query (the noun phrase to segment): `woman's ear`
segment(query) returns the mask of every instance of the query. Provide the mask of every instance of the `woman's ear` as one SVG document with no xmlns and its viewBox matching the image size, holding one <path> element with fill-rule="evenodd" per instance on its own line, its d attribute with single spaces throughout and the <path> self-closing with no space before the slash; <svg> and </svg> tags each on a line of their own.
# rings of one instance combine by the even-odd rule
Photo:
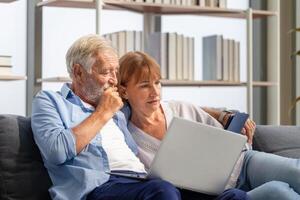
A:
<svg viewBox="0 0 300 200">
<path fill-rule="evenodd" d="M 127 92 L 126 90 L 126 87 L 125 87 L 121 85 L 119 87 L 119 91 L 121 98 L 126 99 L 127 101 L 128 97 Z"/>
</svg>

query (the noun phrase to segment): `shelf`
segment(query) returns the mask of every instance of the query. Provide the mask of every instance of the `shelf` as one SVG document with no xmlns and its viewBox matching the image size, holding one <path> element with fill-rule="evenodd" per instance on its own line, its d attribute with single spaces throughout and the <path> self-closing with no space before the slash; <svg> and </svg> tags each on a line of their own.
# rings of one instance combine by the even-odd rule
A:
<svg viewBox="0 0 300 200">
<path fill-rule="evenodd" d="M 273 11 L 259 10 L 253 10 L 253 18 L 259 18 L 271 16 L 278 16 L 278 12 Z"/>
<path fill-rule="evenodd" d="M 18 0 L 0 0 L 0 3 L 10 3 Z"/>
<path fill-rule="evenodd" d="M 194 6 L 172 5 L 160 4 L 150 3 L 146 3 L 134 2 L 136 3 L 121 1 L 107 0 L 103 0 L 104 5 L 103 8 L 106 9 L 118 10 L 122 9 L 140 13 L 155 13 L 160 15 L 179 14 L 188 15 L 186 14 L 213 16 L 235 18 L 246 18 L 245 10 L 238 9 L 218 8 L 204 7 Z M 42 2 L 38 3 L 38 6 L 60 7 L 79 8 L 95 8 L 96 6 L 94 1 L 63 0 L 47 0 Z M 253 14 L 254 18 L 261 17 L 265 17 L 270 16 L 277 15 L 277 12 L 266 11 L 262 10 L 253 10 Z"/>
<path fill-rule="evenodd" d="M 247 84 L 244 82 L 237 82 L 219 81 L 199 81 L 177 80 L 162 80 L 161 82 L 163 86 L 244 86 Z M 60 76 L 56 77 L 53 77 L 38 79 L 37 82 L 69 82 L 72 80 L 68 77 L 65 77 Z"/>
<path fill-rule="evenodd" d="M 67 82 L 71 82 L 71 78 L 67 77 L 59 76 L 58 77 L 54 77 L 44 78 L 37 79 L 38 84 L 39 83 L 44 82 L 64 82 L 62 83 Z"/>
<path fill-rule="evenodd" d="M 276 82 L 260 81 L 253 81 L 253 86 L 256 87 L 265 87 L 278 86 L 278 83 Z"/>
<path fill-rule="evenodd" d="M 163 80 L 161 81 L 163 86 L 244 86 L 247 85 L 243 82 L 239 82 L 221 81 L 197 81 L 179 80 Z"/>
<path fill-rule="evenodd" d="M 11 75 L 0 75 L 0 81 L 6 81 L 21 80 L 25 80 L 28 78 L 25 76 Z"/>
<path fill-rule="evenodd" d="M 212 86 L 246 86 L 246 82 L 242 82 L 222 81 L 198 81 L 178 80 L 161 80 L 162 85 L 165 86 Z M 53 77 L 38 79 L 37 82 L 63 82 L 61 83 L 67 82 L 71 82 L 71 79 L 68 77 L 59 76 L 57 77 Z M 253 83 L 253 87 L 265 87 L 278 86 L 278 83 L 274 82 L 260 81 L 254 81 Z"/>
<path fill-rule="evenodd" d="M 40 2 L 36 5 L 40 7 L 41 6 L 58 7 L 78 8 L 94 8 L 96 7 L 95 2 L 91 0 L 92 1 L 87 1 L 69 0 L 46 0 L 41 2 Z"/>
</svg>

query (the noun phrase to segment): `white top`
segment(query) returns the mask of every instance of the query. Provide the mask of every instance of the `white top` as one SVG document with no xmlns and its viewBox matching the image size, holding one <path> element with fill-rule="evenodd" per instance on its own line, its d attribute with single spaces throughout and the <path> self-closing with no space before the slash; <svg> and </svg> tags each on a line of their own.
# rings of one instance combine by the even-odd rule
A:
<svg viewBox="0 0 300 200">
<path fill-rule="evenodd" d="M 107 156 L 109 163 L 110 170 L 125 170 L 144 173 L 146 172 L 145 168 L 143 164 L 135 154 L 134 154 L 125 141 L 125 139 L 124 135 L 120 129 L 113 120 L 114 119 L 110 119 L 102 128 L 100 131 L 101 136 L 102 140 L 102 146 L 107 155 Z M 82 100 L 83 105 L 87 108 L 94 110 L 94 107 L 87 103 L 83 101 Z"/>
<path fill-rule="evenodd" d="M 124 135 L 119 128 L 111 118 L 100 131 L 100 132 L 102 139 L 102 146 L 104 149 L 107 155 L 109 163 L 110 169 L 111 170 L 127 170 L 137 172 L 146 172 L 144 166 L 138 158 L 131 150 L 126 143 Z"/>
<path fill-rule="evenodd" d="M 199 107 L 192 104 L 175 101 L 171 101 L 167 102 L 161 102 L 162 108 L 165 115 L 166 120 L 167 124 L 167 129 L 171 121 L 174 116 L 181 117 L 186 119 L 195 121 L 218 127 L 223 129 L 223 126 L 215 119 Z M 146 133 L 134 125 L 134 124 L 129 121 L 128 128 L 132 135 L 138 146 L 138 156 L 145 166 L 146 170 L 149 170 L 153 159 L 160 145 L 161 141 L 154 137 Z M 243 162 L 244 154 L 242 154 L 236 164 L 234 168 L 230 178 L 227 184 L 226 189 L 235 187 L 238 177 L 240 173 Z"/>
</svg>

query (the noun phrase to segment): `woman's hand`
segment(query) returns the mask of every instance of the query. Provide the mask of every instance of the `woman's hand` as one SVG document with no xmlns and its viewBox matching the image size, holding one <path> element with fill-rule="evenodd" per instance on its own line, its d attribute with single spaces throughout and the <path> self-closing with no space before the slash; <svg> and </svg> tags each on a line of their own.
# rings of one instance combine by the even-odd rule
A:
<svg viewBox="0 0 300 200">
<path fill-rule="evenodd" d="M 253 139 L 253 138 L 255 131 L 256 125 L 254 121 L 250 119 L 248 119 L 245 124 L 242 130 L 242 134 L 246 135 L 248 139 L 247 142 L 252 145 Z"/>
</svg>

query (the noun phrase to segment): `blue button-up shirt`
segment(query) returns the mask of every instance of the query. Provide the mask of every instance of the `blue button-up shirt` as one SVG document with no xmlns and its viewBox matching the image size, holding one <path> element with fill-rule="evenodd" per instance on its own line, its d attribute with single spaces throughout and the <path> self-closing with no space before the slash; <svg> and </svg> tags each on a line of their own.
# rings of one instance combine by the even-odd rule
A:
<svg viewBox="0 0 300 200">
<path fill-rule="evenodd" d="M 101 134 L 98 133 L 80 153 L 76 153 L 75 139 L 71 128 L 77 125 L 89 116 L 93 111 L 85 107 L 81 102 L 80 98 L 74 94 L 68 85 L 64 84 L 60 92 L 44 91 L 39 92 L 33 101 L 33 109 L 31 122 L 35 141 L 39 148 L 46 168 L 52 181 L 53 185 L 49 190 L 52 199 L 60 199 L 73 200 L 86 199 L 87 194 L 97 187 L 104 183 L 109 179 L 109 175 L 105 172 L 110 171 L 107 156 L 101 144 Z M 113 117 L 114 121 L 124 134 L 126 143 L 133 152 L 137 155 L 137 147 L 128 130 L 125 118 L 122 112 L 117 112 L 117 114 Z"/>
</svg>

